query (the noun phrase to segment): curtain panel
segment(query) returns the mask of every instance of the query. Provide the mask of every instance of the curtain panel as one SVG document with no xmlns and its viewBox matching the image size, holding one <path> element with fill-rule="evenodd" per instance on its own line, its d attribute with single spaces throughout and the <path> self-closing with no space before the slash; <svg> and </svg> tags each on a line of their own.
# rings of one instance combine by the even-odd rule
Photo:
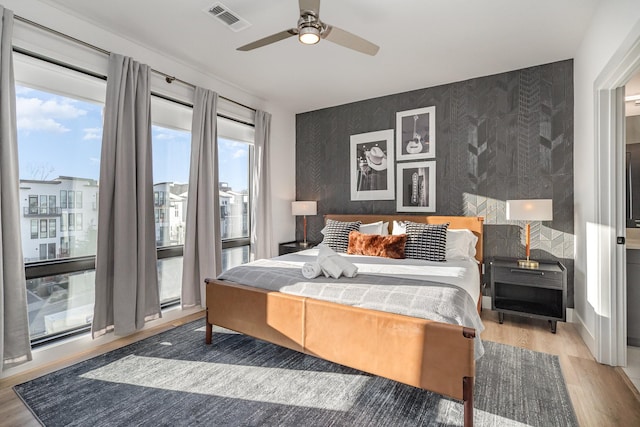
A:
<svg viewBox="0 0 640 427">
<path fill-rule="evenodd" d="M 126 335 L 142 328 L 147 320 L 161 317 L 157 271 L 154 213 L 150 97 L 149 79 L 150 68 L 127 57 L 111 53 L 109 63 L 100 169 L 97 254 L 96 261 L 95 301 L 92 334 L 94 338 L 110 331 L 117 335 Z"/>
<path fill-rule="evenodd" d="M 251 232 L 251 260 L 272 257 L 272 231 L 271 186 L 268 166 L 270 162 L 270 132 L 271 116 L 268 112 L 256 111 L 255 116 L 254 166 L 252 173 Z"/>
<path fill-rule="evenodd" d="M 21 237 L 17 131 L 16 124 L 15 90 L 12 51 L 13 12 L 0 6 L 0 163 L 0 334 L 0 371 L 31 360 L 31 353 L 27 304 L 25 272 Z"/>
<path fill-rule="evenodd" d="M 218 95 L 212 91 L 196 87 L 194 98 L 189 186 L 188 194 L 183 263 L 181 302 L 183 308 L 199 305 L 205 307 L 205 288 L 204 279 L 217 277 L 221 271 L 221 242 L 218 161 L 217 126 L 217 111 Z"/>
</svg>

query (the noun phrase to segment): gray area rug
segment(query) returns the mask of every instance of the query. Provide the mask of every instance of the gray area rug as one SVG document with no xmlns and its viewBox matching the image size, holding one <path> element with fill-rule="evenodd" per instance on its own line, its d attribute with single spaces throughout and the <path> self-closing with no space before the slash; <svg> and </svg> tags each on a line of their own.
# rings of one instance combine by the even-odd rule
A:
<svg viewBox="0 0 640 427">
<path fill-rule="evenodd" d="M 229 331 L 215 331 L 213 346 L 204 345 L 204 320 L 199 320 L 16 386 L 14 389 L 44 426 L 406 426 L 462 426 L 462 403 L 439 395 L 328 362 Z M 485 355 L 478 361 L 474 400 L 474 424 L 480 426 L 578 426 L 556 356 L 485 341 Z"/>
</svg>

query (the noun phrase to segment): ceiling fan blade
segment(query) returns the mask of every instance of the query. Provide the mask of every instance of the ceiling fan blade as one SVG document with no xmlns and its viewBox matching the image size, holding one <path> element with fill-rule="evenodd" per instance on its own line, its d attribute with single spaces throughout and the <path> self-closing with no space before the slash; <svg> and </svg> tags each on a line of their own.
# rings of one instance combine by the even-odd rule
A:
<svg viewBox="0 0 640 427">
<path fill-rule="evenodd" d="M 379 48 L 380 47 L 360 37 L 334 26 L 328 25 L 321 37 L 332 42 L 351 49 L 373 56 L 378 52 Z"/>
<path fill-rule="evenodd" d="M 236 50 L 241 51 L 248 51 L 274 43 L 283 40 L 287 38 L 298 34 L 298 30 L 295 28 L 286 30 L 263 38 L 253 42 L 237 48 Z"/>
<path fill-rule="evenodd" d="M 301 14 L 302 15 L 304 11 L 311 11 L 315 12 L 315 16 L 318 17 L 319 15 L 320 0 L 299 0 L 300 15 Z"/>
</svg>

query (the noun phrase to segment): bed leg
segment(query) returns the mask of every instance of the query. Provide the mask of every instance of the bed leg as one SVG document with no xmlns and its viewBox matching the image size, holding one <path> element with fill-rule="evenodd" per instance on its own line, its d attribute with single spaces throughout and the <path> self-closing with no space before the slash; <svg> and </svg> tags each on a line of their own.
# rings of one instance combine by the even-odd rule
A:
<svg viewBox="0 0 640 427">
<path fill-rule="evenodd" d="M 205 344 L 210 345 L 212 342 L 212 332 L 213 326 L 208 320 L 208 307 L 205 318 L 206 326 Z"/>
<path fill-rule="evenodd" d="M 463 377 L 463 401 L 464 423 L 464 427 L 473 427 L 473 382 L 474 378 L 470 377 Z"/>
</svg>

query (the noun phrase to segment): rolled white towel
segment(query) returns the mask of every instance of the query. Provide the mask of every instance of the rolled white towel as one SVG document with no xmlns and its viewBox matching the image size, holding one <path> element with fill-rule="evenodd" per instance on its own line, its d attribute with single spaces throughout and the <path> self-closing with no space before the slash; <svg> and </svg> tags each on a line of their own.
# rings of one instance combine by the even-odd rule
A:
<svg viewBox="0 0 640 427">
<path fill-rule="evenodd" d="M 319 245 L 318 261 L 326 277 L 332 277 L 337 279 L 342 273 L 347 277 L 354 277 L 357 273 L 357 267 L 352 263 L 338 254 L 329 247 L 325 245 Z"/>
<path fill-rule="evenodd" d="M 317 277 L 323 273 L 322 269 L 318 263 L 316 262 L 314 263 L 308 262 L 303 264 L 302 269 L 302 274 L 305 278 L 310 279 L 316 278 Z"/>
<path fill-rule="evenodd" d="M 336 255 L 329 257 L 332 261 L 340 267 L 344 276 L 351 278 L 356 276 L 359 268 L 345 258 L 337 254 Z"/>
<path fill-rule="evenodd" d="M 323 272 L 326 277 L 332 277 L 336 279 L 339 278 L 342 273 L 342 268 L 336 263 L 334 261 L 332 256 L 318 256 L 318 261 L 317 261 Z"/>
</svg>

